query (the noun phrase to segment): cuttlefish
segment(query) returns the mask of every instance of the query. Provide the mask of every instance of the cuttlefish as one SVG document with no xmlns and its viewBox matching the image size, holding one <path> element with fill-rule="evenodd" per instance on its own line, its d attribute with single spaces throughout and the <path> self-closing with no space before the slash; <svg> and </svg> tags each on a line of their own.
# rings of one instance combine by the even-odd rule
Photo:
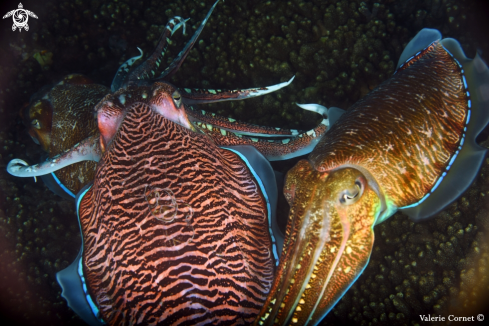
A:
<svg viewBox="0 0 489 326">
<path fill-rule="evenodd" d="M 40 164 L 29 166 L 25 161 L 18 159 L 12 161 L 7 170 L 13 175 L 21 177 L 40 176 L 51 190 L 63 197 L 73 199 L 82 188 L 93 180 L 97 162 L 100 158 L 104 139 L 100 137 L 97 119 L 94 109 L 95 105 L 107 95 L 118 93 L 118 97 L 112 97 L 122 106 L 130 99 L 131 91 L 124 91 L 133 87 L 150 85 L 155 82 L 168 81 L 179 69 L 200 35 L 218 1 L 211 8 L 199 27 L 181 51 L 170 64 L 163 69 L 163 60 L 174 33 L 181 28 L 185 31 L 187 20 L 177 16 L 171 19 L 166 26 L 153 53 L 141 63 L 143 52 L 139 49 L 140 55 L 130 58 L 120 66 L 115 75 L 110 88 L 95 83 L 85 76 L 76 74 L 68 75 L 51 88 L 42 90 L 33 96 L 29 105 L 21 110 L 21 115 L 31 137 L 38 144 L 47 152 L 48 158 Z M 293 130 L 255 125 L 220 116 L 198 108 L 194 105 L 224 101 L 241 100 L 268 94 L 287 86 L 294 80 L 293 76 L 289 81 L 270 86 L 232 90 L 216 89 L 176 88 L 182 97 L 185 112 L 193 128 L 208 135 L 219 146 L 249 145 L 254 147 L 269 160 L 283 160 L 306 154 L 312 150 L 329 126 L 331 119 L 325 117 L 316 128 L 306 131 Z"/>
<path fill-rule="evenodd" d="M 134 58 L 122 65 L 114 80 L 112 91 L 96 104 L 97 132 L 65 152 L 38 165 L 30 166 L 19 160 L 10 161 L 8 172 L 24 177 L 47 174 L 76 162 L 90 160 L 98 162 L 93 182 L 79 191 L 76 200 L 83 243 L 79 255 L 68 268 L 57 274 L 69 306 L 91 325 L 158 324 L 171 325 L 192 324 L 318 324 L 360 275 L 368 263 L 374 240 L 373 227 L 399 210 L 418 220 L 435 214 L 456 199 L 472 182 L 487 152 L 476 144 L 475 139 L 489 121 L 489 74 L 487 66 L 477 55 L 474 60 L 467 59 L 457 41 L 441 38 L 439 31 L 424 29 L 410 42 L 402 54 L 395 74 L 333 122 L 332 117 L 340 110 L 312 104 L 301 106 L 328 117 L 317 129 L 304 133 L 252 126 L 240 130 L 233 121 L 190 108 L 194 104 L 220 100 L 241 99 L 279 89 L 275 87 L 233 91 L 181 89 L 153 76 L 161 61 L 162 46 L 140 66 L 133 68 Z M 305 154 L 316 144 L 308 159 L 302 160 L 287 174 L 284 193 L 291 207 L 284 242 L 281 246 L 275 220 L 276 192 L 275 175 L 266 159 L 280 159 L 296 153 Z M 194 37 L 163 75 L 176 70 L 196 38 Z M 185 22 L 176 18 L 167 25 L 165 35 L 169 36 Z M 285 154 L 279 146 L 290 144 L 293 140 L 298 145 Z M 258 149 L 274 149 L 264 156 Z M 225 138 L 231 132 L 237 137 Z"/>
<path fill-rule="evenodd" d="M 285 86 L 290 82 L 268 87 L 228 91 L 214 90 L 179 89 L 162 78 L 153 78 L 169 36 L 186 21 L 175 17 L 167 25 L 156 51 L 142 65 L 131 67 L 137 58 L 133 58 L 121 66 L 112 84 L 111 90 L 94 107 L 96 114 L 96 132 L 46 161 L 32 166 L 21 160 L 12 160 L 6 170 L 15 176 L 28 177 L 50 174 L 78 162 L 93 161 L 97 163 L 92 182 L 82 188 L 75 198 L 82 239 L 82 247 L 74 262 L 56 275 L 68 304 L 81 318 L 91 325 L 178 324 L 207 324 L 214 323 L 249 324 L 254 321 L 271 288 L 281 246 L 275 215 L 277 192 L 275 175 L 267 159 L 280 159 L 310 151 L 325 131 L 329 123 L 328 117 L 315 129 L 305 132 L 248 125 L 197 110 L 190 105 L 226 100 L 238 100 L 265 94 Z M 211 10 L 194 36 L 177 58 L 162 74 L 165 78 L 178 68 L 210 16 Z M 54 125 L 40 123 L 32 137 L 52 143 Z M 77 82 L 58 83 L 47 98 L 63 87 L 65 94 Z M 87 96 L 88 108 L 96 97 Z M 35 120 L 37 116 L 29 109 L 29 118 Z M 42 109 L 38 116 L 49 120 Z"/>
<path fill-rule="evenodd" d="M 475 143 L 476 138 L 489 121 L 489 72 L 487 66 L 478 55 L 472 60 L 466 57 L 459 43 L 453 39 L 443 39 L 437 30 L 423 29 L 407 46 L 402 54 L 395 74 L 348 110 L 327 132 L 306 160 L 302 160 L 286 174 L 284 193 L 291 207 L 282 254 L 270 295 L 255 324 L 260 325 L 317 325 L 360 275 L 368 263 L 374 240 L 374 226 L 386 220 L 398 210 L 417 220 L 424 219 L 437 213 L 461 195 L 473 181 L 488 151 Z M 329 110 L 318 105 L 305 105 L 310 109 L 325 113 Z"/>
</svg>

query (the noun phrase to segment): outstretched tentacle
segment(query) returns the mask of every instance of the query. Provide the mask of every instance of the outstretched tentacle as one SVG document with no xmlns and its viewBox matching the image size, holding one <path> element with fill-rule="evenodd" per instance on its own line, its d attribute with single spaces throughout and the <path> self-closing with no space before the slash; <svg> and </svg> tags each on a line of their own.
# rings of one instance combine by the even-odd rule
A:
<svg viewBox="0 0 489 326">
<path fill-rule="evenodd" d="M 194 89 L 186 88 L 180 89 L 184 103 L 188 105 L 197 104 L 201 104 L 233 100 L 240 100 L 264 95 L 276 91 L 289 85 L 294 80 L 295 76 L 293 76 L 289 81 L 274 85 L 265 87 L 233 90 L 209 89 Z"/>
<path fill-rule="evenodd" d="M 207 125 L 211 125 L 225 131 L 241 135 L 260 137 L 275 137 L 273 138 L 285 137 L 298 136 L 301 132 L 297 130 L 291 129 L 274 128 L 272 127 L 256 125 L 236 120 L 237 119 L 223 117 L 211 112 L 207 112 L 203 110 L 198 110 L 187 105 L 186 112 L 189 120 L 195 124 L 198 123 L 203 123 Z"/>
<path fill-rule="evenodd" d="M 199 27 L 184 48 L 173 61 L 161 74 L 157 79 L 159 80 L 163 79 L 168 80 L 180 67 L 197 40 L 201 33 L 212 12 L 216 6 L 219 0 L 217 0 L 211 8 Z"/>
<path fill-rule="evenodd" d="M 212 113 L 208 113 L 203 110 L 196 110 L 191 107 L 186 107 L 186 111 L 189 119 L 197 129 L 211 137 L 215 143 L 219 146 L 249 145 L 254 147 L 264 155 L 270 161 L 291 159 L 292 158 L 310 153 L 322 137 L 328 130 L 345 111 L 338 108 L 333 107 L 329 109 L 319 104 L 296 104 L 301 108 L 321 114 L 324 118 L 317 127 L 306 132 L 299 133 L 297 130 L 291 130 L 258 126 L 237 121 L 231 118 L 225 118 Z"/>
<path fill-rule="evenodd" d="M 54 172 L 71 164 L 83 161 L 93 161 L 98 162 L 102 153 L 100 146 L 100 135 L 94 135 L 84 140 L 69 150 L 46 161 L 35 165 L 29 166 L 25 161 L 18 159 L 13 159 L 8 163 L 7 170 L 11 175 L 19 177 L 32 177 L 44 175 Z"/>
<path fill-rule="evenodd" d="M 317 127 L 313 129 L 294 137 L 285 138 L 274 140 L 245 136 L 216 127 L 210 124 L 199 122 L 194 124 L 204 133 L 211 137 L 215 143 L 220 146 L 251 145 L 259 151 L 270 161 L 285 160 L 310 153 L 328 129 L 329 125 L 329 121 L 326 117 Z"/>
<path fill-rule="evenodd" d="M 125 80 L 129 73 L 129 71 L 132 66 L 137 60 L 141 59 L 143 55 L 143 51 L 138 47 L 137 49 L 141 52 L 139 56 L 135 56 L 126 61 L 125 63 L 120 66 L 116 74 L 115 75 L 111 85 L 111 91 L 114 92 L 120 88 L 121 88 Z"/>
<path fill-rule="evenodd" d="M 137 84 L 139 80 L 150 80 L 154 78 L 163 58 L 165 54 L 169 44 L 171 43 L 170 38 L 176 30 L 183 26 L 184 34 L 185 32 L 185 23 L 187 20 L 177 16 L 169 20 L 166 26 L 164 31 L 161 36 L 157 46 L 153 53 L 140 65 L 131 72 L 127 77 L 127 85 Z"/>
</svg>

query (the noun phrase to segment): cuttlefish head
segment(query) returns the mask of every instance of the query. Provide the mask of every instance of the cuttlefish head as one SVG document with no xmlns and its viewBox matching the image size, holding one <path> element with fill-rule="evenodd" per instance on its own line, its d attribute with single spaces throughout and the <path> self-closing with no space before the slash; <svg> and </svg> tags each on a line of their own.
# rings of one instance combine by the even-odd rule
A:
<svg viewBox="0 0 489 326">
<path fill-rule="evenodd" d="M 80 110 L 80 105 L 77 99 L 85 96 L 86 102 L 90 99 L 95 99 L 101 90 L 97 92 L 92 89 L 86 92 L 81 86 L 93 85 L 96 87 L 104 88 L 102 86 L 96 85 L 88 78 L 82 75 L 76 74 L 71 74 L 63 78 L 59 83 L 52 87 L 48 85 L 32 96 L 30 103 L 23 107 L 20 111 L 20 115 L 29 134 L 35 143 L 42 146 L 43 150 L 53 155 L 58 153 L 50 153 L 51 139 L 53 136 L 52 130 L 54 116 L 61 113 L 63 115 L 66 110 L 71 110 L 71 106 L 75 106 L 75 110 Z M 74 124 L 74 121 L 65 121 L 68 123 Z M 59 139 L 54 139 L 54 141 L 63 142 Z M 74 98 L 70 103 L 70 98 Z"/>
<path fill-rule="evenodd" d="M 149 86 L 144 86 L 124 88 L 106 96 L 96 107 L 98 124 L 100 135 L 100 145 L 103 152 L 111 142 L 127 112 L 127 108 L 136 103 L 146 104 L 155 112 L 169 120 L 194 131 L 195 129 L 188 119 L 180 93 L 174 86 L 166 82 L 157 82 Z"/>
<path fill-rule="evenodd" d="M 360 275 L 368 262 L 374 241 L 373 226 L 383 207 L 381 198 L 367 176 L 358 169 L 347 167 L 339 168 L 329 172 L 319 172 L 312 168 L 308 161 L 303 160 L 288 172 L 284 189 L 284 193 L 291 207 L 284 245 L 277 276 L 273 288 L 257 321 L 259 325 L 286 324 L 315 325 L 324 317 Z"/>
<path fill-rule="evenodd" d="M 95 107 L 99 132 L 81 141 L 71 148 L 47 161 L 31 166 L 24 161 L 19 159 L 10 160 L 6 170 L 11 174 L 18 177 L 35 177 L 48 174 L 75 163 L 83 161 L 99 161 L 102 154 L 106 152 L 118 132 L 127 113 L 135 106 L 144 106 L 161 116 L 190 130 L 196 131 L 189 120 L 179 91 L 171 84 L 164 82 L 157 82 L 149 86 L 139 86 L 120 89 L 114 93 L 106 95 Z M 49 137 L 35 137 L 41 141 L 47 139 L 45 146 L 49 146 Z"/>
<path fill-rule="evenodd" d="M 22 108 L 20 115 L 24 124 L 27 128 L 29 135 L 36 144 L 41 145 L 44 151 L 48 152 L 50 147 L 53 109 L 51 103 L 46 99 L 40 99 Z"/>
</svg>

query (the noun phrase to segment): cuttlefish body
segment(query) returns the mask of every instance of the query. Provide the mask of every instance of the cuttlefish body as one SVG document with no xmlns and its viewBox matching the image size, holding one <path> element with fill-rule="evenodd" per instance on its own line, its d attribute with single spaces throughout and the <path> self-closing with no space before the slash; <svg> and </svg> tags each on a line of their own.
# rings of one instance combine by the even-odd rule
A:
<svg viewBox="0 0 489 326">
<path fill-rule="evenodd" d="M 70 306 L 90 325 L 108 324 L 113 325 L 160 324 L 164 325 L 211 324 L 226 321 L 233 324 L 249 324 L 254 320 L 270 290 L 278 257 L 271 225 L 276 198 L 276 186 L 273 171 L 263 156 L 252 147 L 218 148 L 209 137 L 193 128 L 186 115 L 181 95 L 175 87 L 167 83 L 156 83 L 150 87 L 136 87 L 123 107 L 116 104 L 117 94 L 108 97 L 97 105 L 99 129 L 104 140 L 105 151 L 98 164 L 93 184 L 80 192 L 76 200 L 83 242 L 81 252 L 72 265 L 58 274 L 58 279 Z"/>
<path fill-rule="evenodd" d="M 283 250 L 275 281 L 266 303 L 255 323 L 261 325 L 284 324 L 317 325 L 360 275 L 368 263 L 374 240 L 373 227 L 400 210 L 416 220 L 436 214 L 463 193 L 473 181 L 487 151 L 476 144 L 475 139 L 489 121 L 489 74 L 487 65 L 477 56 L 472 60 L 466 58 L 458 42 L 452 39 L 442 39 L 439 31 L 424 29 L 408 44 L 402 55 L 396 72 L 393 76 L 348 110 L 329 130 L 306 160 L 302 160 L 287 174 L 284 192 L 291 207 Z"/>
</svg>

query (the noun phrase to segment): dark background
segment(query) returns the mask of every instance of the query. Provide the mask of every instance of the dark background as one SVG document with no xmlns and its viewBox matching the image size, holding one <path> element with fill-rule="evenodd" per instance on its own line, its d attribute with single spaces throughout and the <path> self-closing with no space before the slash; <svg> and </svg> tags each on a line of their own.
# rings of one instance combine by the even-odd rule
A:
<svg viewBox="0 0 489 326">
<path fill-rule="evenodd" d="M 30 140 L 18 115 L 19 111 L 40 88 L 57 82 L 68 73 L 81 73 L 108 87 L 120 63 L 137 54 L 137 45 L 148 55 L 153 49 L 168 18 L 177 15 L 190 19 L 186 37 L 179 31 L 174 35 L 169 60 L 179 51 L 210 8 L 212 1 L 81 1 L 23 1 L 24 8 L 34 12 L 39 18 L 29 17 L 29 31 L 11 31 L 12 18 L 0 20 L 0 313 L 7 323 L 18 325 L 61 325 L 82 323 L 65 304 L 54 274 L 71 263 L 79 250 L 80 238 L 73 203 L 55 196 L 39 181 L 11 177 L 4 169 L 11 158 L 20 158 L 32 163 L 39 161 L 43 151 Z M 227 1 L 218 4 L 194 49 L 172 81 L 176 86 L 206 88 L 245 88 L 270 85 L 285 81 L 295 74 L 296 78 L 287 89 L 256 99 L 238 102 L 210 105 L 205 109 L 253 123 L 310 130 L 321 118 L 296 107 L 295 103 L 316 103 L 347 108 L 392 74 L 405 44 L 423 27 L 437 28 L 447 37 L 458 39 L 470 58 L 478 51 L 487 63 L 489 56 L 488 1 L 427 0 L 423 1 L 357 1 Z M 465 315 L 477 314 L 488 309 L 483 293 L 488 293 L 489 257 L 488 253 L 489 167 L 485 164 L 477 180 L 462 198 L 433 219 L 415 224 L 399 213 L 376 228 L 376 243 L 369 266 L 351 289 L 325 319 L 324 324 L 421 324 L 418 314 Z M 18 7 L 17 1 L 1 1 L 1 16 Z M 274 164 L 275 169 L 286 172 L 296 161 Z M 286 216 L 288 208 L 282 200 L 279 210 L 282 217 Z M 40 64 L 35 55 L 52 59 Z M 483 142 L 487 137 L 487 131 L 480 137 Z"/>
</svg>

